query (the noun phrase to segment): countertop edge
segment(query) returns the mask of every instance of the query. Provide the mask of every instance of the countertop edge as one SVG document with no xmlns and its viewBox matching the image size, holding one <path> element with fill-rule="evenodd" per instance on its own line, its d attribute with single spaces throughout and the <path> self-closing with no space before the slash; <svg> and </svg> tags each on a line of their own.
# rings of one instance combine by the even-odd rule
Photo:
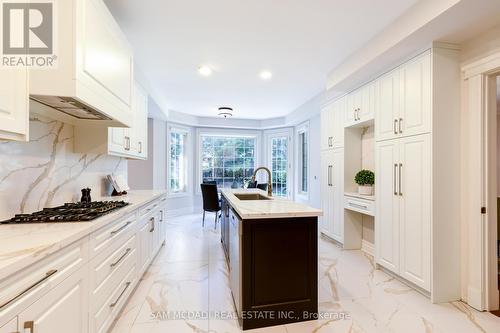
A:
<svg viewBox="0 0 500 333">
<path fill-rule="evenodd" d="M 267 192 L 257 189 L 253 189 L 249 190 L 247 189 L 245 190 L 237 190 L 233 191 L 225 190 L 221 191 L 221 193 L 226 199 L 239 216 L 240 218 L 245 219 L 258 219 L 281 218 L 291 218 L 314 217 L 318 217 L 323 216 L 323 212 L 321 210 L 308 206 L 304 204 L 284 199 L 279 198 L 277 199 L 273 198 L 270 200 L 283 200 L 284 202 L 289 201 L 290 203 L 297 204 L 301 205 L 308 209 L 311 209 L 311 211 L 298 212 L 286 213 L 258 213 L 260 212 L 252 213 L 244 213 L 239 209 L 238 205 L 232 197 L 234 194 L 239 192 L 244 193 L 258 193 L 262 195 L 267 197 Z"/>
<path fill-rule="evenodd" d="M 166 195 L 167 191 L 159 191 L 142 200 L 137 203 L 133 203 L 115 212 L 108 214 L 90 222 L 69 222 L 65 225 L 72 226 L 83 229 L 54 242 L 38 246 L 36 252 L 28 254 L 4 266 L 0 267 L 0 280 L 7 278 L 21 271 L 31 265 L 43 260 L 49 256 L 70 245 L 88 236 L 94 232 L 130 214 L 139 210 L 144 206 L 164 195 Z M 119 197 L 105 197 L 99 199 L 102 200 L 122 200 L 126 201 L 127 196 Z M 139 193 L 142 191 L 131 191 L 131 196 L 140 195 L 147 195 Z M 51 225 L 51 223 L 44 223 L 39 226 L 44 226 Z M 17 225 L 6 225 L 14 228 Z M 92 223 L 90 225 L 82 223 Z M 3 256 L 0 253 L 0 258 Z M 0 266 L 2 265 L 0 259 Z"/>
</svg>

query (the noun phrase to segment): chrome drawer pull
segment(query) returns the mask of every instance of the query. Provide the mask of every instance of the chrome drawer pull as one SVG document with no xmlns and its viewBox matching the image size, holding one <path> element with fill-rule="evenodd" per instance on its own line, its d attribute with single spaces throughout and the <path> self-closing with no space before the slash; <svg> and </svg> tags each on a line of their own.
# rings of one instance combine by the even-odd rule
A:
<svg viewBox="0 0 500 333">
<path fill-rule="evenodd" d="M 110 265 L 111 269 L 112 268 L 116 266 L 124 259 L 131 250 L 131 248 L 127 248 L 124 254 L 115 262 L 111 264 Z"/>
<path fill-rule="evenodd" d="M 349 205 L 352 207 L 366 210 L 369 208 L 366 206 L 357 204 L 349 202 Z"/>
<path fill-rule="evenodd" d="M 54 269 L 47 272 L 45 276 L 35 283 L 24 290 L 19 294 L 5 303 L 1 305 L 0 306 L 0 310 L 1 310 L 10 304 L 14 302 L 20 298 L 29 291 L 42 283 L 58 272 L 59 271 Z"/>
<path fill-rule="evenodd" d="M 111 304 L 110 305 L 111 308 L 115 307 L 118 303 L 123 295 L 124 295 L 126 291 L 129 287 L 131 284 L 131 282 L 127 282 L 125 287 L 116 300 L 116 301 Z"/>
<path fill-rule="evenodd" d="M 133 222 L 129 221 L 121 227 L 115 230 L 110 233 L 112 235 L 114 235 L 120 232 L 132 223 Z"/>
<path fill-rule="evenodd" d="M 149 230 L 149 232 L 154 232 L 155 230 L 155 219 L 153 216 L 150 220 L 152 223 L 152 229 Z"/>
</svg>

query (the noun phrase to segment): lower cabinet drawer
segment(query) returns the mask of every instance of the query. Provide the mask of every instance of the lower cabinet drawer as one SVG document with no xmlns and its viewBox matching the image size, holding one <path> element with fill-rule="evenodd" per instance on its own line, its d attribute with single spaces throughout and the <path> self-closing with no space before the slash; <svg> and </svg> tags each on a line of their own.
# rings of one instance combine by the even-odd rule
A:
<svg viewBox="0 0 500 333">
<path fill-rule="evenodd" d="M 39 262 L 1 281 L 0 282 L 0 326 L 14 317 L 21 311 L 33 303 L 68 277 L 84 266 L 88 261 L 88 238 L 85 238 L 51 255 Z"/>
<path fill-rule="evenodd" d="M 136 225 L 136 214 L 134 213 L 123 218 L 100 229 L 96 231 L 90 235 L 90 250 L 91 258 L 98 254 L 111 244 L 117 239 L 133 230 Z"/>
<path fill-rule="evenodd" d="M 122 242 L 117 242 L 117 244 L 112 246 L 101 253 L 92 260 L 90 267 L 90 273 L 92 277 L 92 282 L 91 286 L 92 290 L 96 290 L 108 277 L 121 267 L 122 262 L 130 260 L 131 257 L 136 260 L 137 246 L 137 238 L 134 233 L 130 238 L 124 238 Z"/>
<path fill-rule="evenodd" d="M 106 251 L 94 259 L 90 265 L 90 271 L 91 281 L 90 285 L 91 295 L 91 313 L 98 311 L 110 296 L 117 284 L 125 277 L 132 267 L 136 267 L 137 257 L 136 237 L 134 234 L 128 241 L 109 255 Z"/>
<path fill-rule="evenodd" d="M 375 216 L 375 205 L 374 201 L 358 198 L 353 197 L 345 196 L 344 204 L 344 208 L 349 210 L 358 212 L 366 215 Z"/>
<path fill-rule="evenodd" d="M 105 300 L 101 306 L 90 312 L 90 333 L 103 333 L 108 331 L 116 316 L 124 305 L 134 288 L 137 280 L 137 274 L 135 265 L 133 265 L 120 280 L 112 284 L 108 287 L 110 290 L 110 295 Z"/>
</svg>

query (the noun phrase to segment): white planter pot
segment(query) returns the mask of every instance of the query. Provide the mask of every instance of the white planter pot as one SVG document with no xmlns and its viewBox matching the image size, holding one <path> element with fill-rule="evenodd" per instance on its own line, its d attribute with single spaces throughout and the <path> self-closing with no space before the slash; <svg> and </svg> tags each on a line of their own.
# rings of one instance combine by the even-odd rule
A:
<svg viewBox="0 0 500 333">
<path fill-rule="evenodd" d="M 358 186 L 358 193 L 361 195 L 365 195 L 369 196 L 373 195 L 373 186 L 369 185 L 367 186 Z"/>
</svg>

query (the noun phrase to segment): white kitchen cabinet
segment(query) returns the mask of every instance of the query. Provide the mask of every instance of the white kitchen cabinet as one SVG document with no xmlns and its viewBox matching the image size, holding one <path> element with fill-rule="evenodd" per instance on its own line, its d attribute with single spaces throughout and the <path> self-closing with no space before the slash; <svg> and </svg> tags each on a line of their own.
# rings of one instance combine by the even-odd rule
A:
<svg viewBox="0 0 500 333">
<path fill-rule="evenodd" d="M 399 215 L 399 200 L 398 188 L 399 146 L 398 140 L 390 140 L 377 143 L 376 146 L 376 186 L 375 186 L 377 202 L 376 207 L 375 243 L 376 249 L 376 259 L 379 264 L 396 273 L 399 273 L 399 249 L 400 245 L 399 238 L 400 230 Z"/>
<path fill-rule="evenodd" d="M 138 234 L 139 244 L 140 248 L 139 263 L 138 267 L 139 269 L 139 275 L 141 275 L 146 269 L 149 264 L 150 260 L 152 256 L 153 248 L 153 242 L 154 240 L 152 231 L 153 227 L 152 220 L 154 219 L 151 217 L 143 220 L 142 224 L 139 229 Z"/>
<path fill-rule="evenodd" d="M 335 150 L 321 152 L 321 173 L 322 203 L 323 216 L 321 218 L 321 232 L 331 238 L 343 244 L 343 192 L 344 188 L 343 184 L 344 172 L 344 149 L 333 149 Z"/>
<path fill-rule="evenodd" d="M 407 136 L 429 133 L 431 130 L 431 112 L 432 108 L 431 101 L 431 52 L 430 50 L 404 64 L 401 68 L 401 102 L 399 123 L 400 135 Z"/>
<path fill-rule="evenodd" d="M 400 275 L 406 279 L 426 290 L 430 290 L 430 278 L 431 220 L 431 156 L 430 135 L 421 135 L 400 139 L 399 187 L 400 205 Z"/>
<path fill-rule="evenodd" d="M 334 104 L 332 103 L 323 108 L 321 112 L 321 121 L 320 125 L 321 135 L 321 150 L 328 150 L 333 148 L 334 116 Z"/>
<path fill-rule="evenodd" d="M 344 238 L 344 209 L 343 205 L 344 187 L 344 149 L 334 149 L 332 157 L 332 166 L 333 178 L 332 182 L 333 186 L 333 215 L 332 213 L 333 221 L 331 230 L 332 234 L 332 238 L 342 243 Z"/>
<path fill-rule="evenodd" d="M 340 148 L 344 147 L 344 121 L 346 102 L 346 98 L 344 97 L 334 102 L 333 117 L 333 138 L 332 140 L 333 148 Z"/>
<path fill-rule="evenodd" d="M 132 108 L 132 98 L 134 86 L 134 71 L 133 51 L 103 0 L 69 0 L 57 2 L 56 20 L 58 27 L 55 38 L 58 42 L 57 53 L 57 67 L 46 70 L 30 69 L 30 98 L 52 108 L 40 107 L 39 112 L 52 112 L 52 116 L 71 124 L 91 124 L 105 126 L 131 126 L 133 121 Z M 91 120 L 92 113 L 85 110 L 96 111 L 100 120 Z M 75 113 L 75 103 L 79 105 Z"/>
<path fill-rule="evenodd" d="M 333 211 L 332 203 L 334 199 L 333 196 L 333 190 L 331 185 L 332 173 L 331 167 L 332 163 L 331 154 L 333 154 L 329 151 L 323 151 L 321 154 L 321 197 L 321 207 L 324 214 L 319 218 L 320 222 L 320 232 L 326 235 L 331 235 L 330 224 L 332 219 Z"/>
<path fill-rule="evenodd" d="M 132 139 L 132 148 L 136 154 L 137 157 L 143 159 L 147 159 L 148 141 L 148 95 L 146 91 L 140 86 L 136 83 L 135 90 L 135 99 L 134 103 L 136 111 L 135 112 L 136 119 L 134 123 Z"/>
<path fill-rule="evenodd" d="M 146 92 L 136 83 L 135 85 L 133 99 L 133 115 L 134 119 L 130 128 L 126 128 L 112 127 L 108 129 L 108 154 L 113 155 L 141 159 L 147 159 L 147 137 L 148 97 Z"/>
<path fill-rule="evenodd" d="M 2 68 L 0 71 L 0 139 L 22 141 L 29 141 L 29 111 L 28 88 L 28 71 L 24 68 L 16 68 L 10 69 Z"/>
<path fill-rule="evenodd" d="M 88 271 L 86 265 L 83 268 L 73 274 L 18 315 L 19 324 L 19 328 L 25 332 L 48 333 L 61 332 L 84 333 L 88 333 L 88 299 L 89 295 L 88 284 Z"/>
<path fill-rule="evenodd" d="M 378 263 L 425 290 L 430 291 L 430 278 L 431 256 L 430 252 L 431 232 L 431 158 L 430 135 L 426 134 L 399 139 L 379 142 L 376 149 L 377 177 L 376 195 L 377 201 L 376 226 L 376 254 Z"/>
<path fill-rule="evenodd" d="M 375 112 L 375 87 L 373 81 L 352 92 L 347 95 L 347 105 L 345 109 L 345 127 L 348 127 L 364 123 L 368 121 L 373 120 Z"/>
<path fill-rule="evenodd" d="M 376 140 L 379 141 L 383 140 L 422 134 L 429 133 L 431 129 L 432 103 L 431 98 L 432 84 L 431 61 L 431 51 L 429 50 L 382 77 L 376 82 L 377 88 L 376 129 Z"/>
<path fill-rule="evenodd" d="M 79 125 L 74 127 L 75 139 L 74 148 L 76 152 L 85 153 L 104 153 L 110 155 L 123 157 L 131 159 L 147 159 L 147 145 L 148 129 L 147 125 L 148 111 L 148 94 L 137 84 L 135 84 L 133 103 L 133 118 L 131 128 L 115 127 L 104 128 L 100 126 L 88 125 Z"/>
<path fill-rule="evenodd" d="M 0 333 L 15 333 L 19 332 L 18 325 L 18 318 L 17 316 L 4 325 L 0 327 Z"/>
<path fill-rule="evenodd" d="M 375 136 L 377 141 L 396 138 L 399 137 L 398 123 L 400 112 L 400 70 L 396 69 L 378 79 L 376 83 L 377 89 L 376 88 L 377 95 L 375 125 Z"/>
<path fill-rule="evenodd" d="M 321 150 L 327 150 L 336 148 L 340 148 L 344 146 L 344 122 L 346 98 L 341 98 L 323 108 L 321 115 Z"/>
</svg>

